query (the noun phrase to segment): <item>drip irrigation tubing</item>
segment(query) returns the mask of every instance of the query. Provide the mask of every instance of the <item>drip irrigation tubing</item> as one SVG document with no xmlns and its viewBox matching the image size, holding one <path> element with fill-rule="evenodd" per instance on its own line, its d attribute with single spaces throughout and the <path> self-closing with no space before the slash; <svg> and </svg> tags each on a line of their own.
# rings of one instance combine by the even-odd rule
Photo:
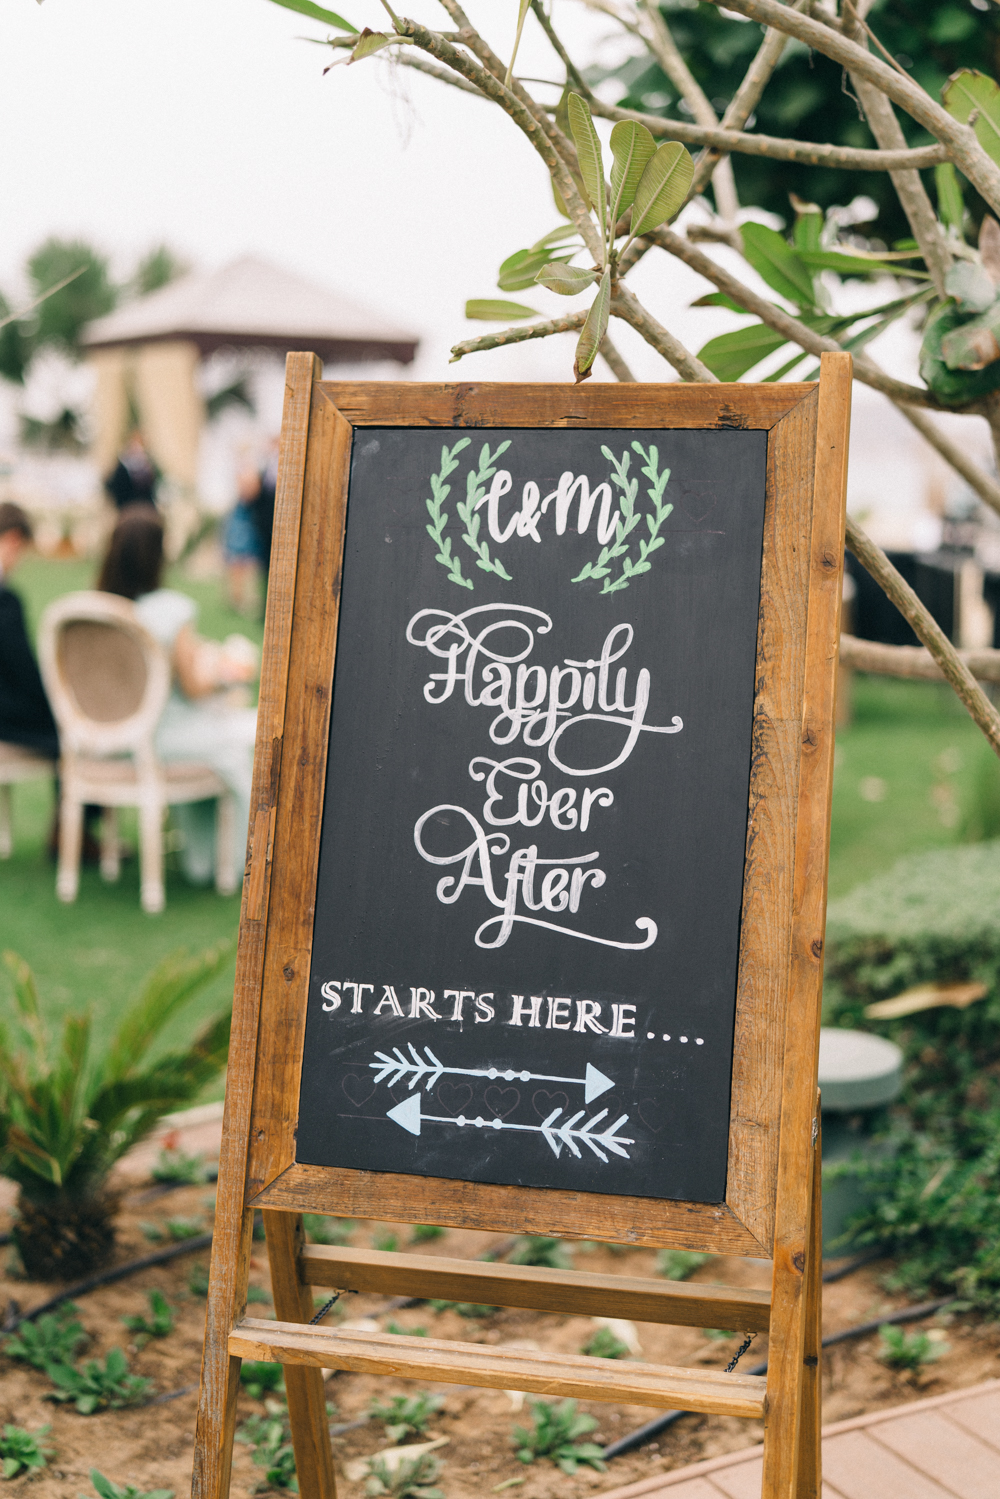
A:
<svg viewBox="0 0 1000 1499">
<path fill-rule="evenodd" d="M 951 1296 L 933 1301 L 902 1308 L 886 1315 L 842 1330 L 821 1339 L 823 1348 L 872 1334 L 887 1324 L 897 1324 L 921 1320 L 951 1304 L 958 1298 Z M 670 1410 L 607 1446 L 601 1455 L 607 1461 L 635 1450 L 653 1441 L 683 1416 L 692 1413 L 682 1410 Z M 745 1372 L 752 1375 L 764 1375 L 769 1364 L 765 1360 L 748 1368 Z"/>
</svg>

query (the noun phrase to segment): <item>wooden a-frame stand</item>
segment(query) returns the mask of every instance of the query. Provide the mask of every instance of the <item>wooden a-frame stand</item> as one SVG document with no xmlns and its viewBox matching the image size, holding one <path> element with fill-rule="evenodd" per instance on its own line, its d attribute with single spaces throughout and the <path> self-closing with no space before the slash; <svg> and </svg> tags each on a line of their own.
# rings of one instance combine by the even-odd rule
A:
<svg viewBox="0 0 1000 1499">
<path fill-rule="evenodd" d="M 816 1088 L 851 375 L 849 355 L 823 355 L 819 385 L 551 387 L 323 385 L 314 355 L 289 355 L 250 832 L 193 1480 L 194 1499 L 227 1499 L 241 1359 L 282 1361 L 299 1486 L 303 1499 L 334 1499 L 336 1488 L 322 1368 L 764 1419 L 763 1499 L 819 1499 L 821 1243 L 819 1106 Z M 362 425 L 562 426 L 571 422 L 605 428 L 752 426 L 769 431 L 768 479 L 748 840 L 727 1203 L 717 1206 L 472 1184 L 296 1165 L 294 1135 L 351 440 Z M 313 1286 L 767 1333 L 767 1377 L 614 1361 L 310 1325 Z M 773 1257 L 772 1293 L 305 1244 L 302 1210 Z M 254 1209 L 262 1208 L 277 1321 L 245 1316 Z"/>
</svg>

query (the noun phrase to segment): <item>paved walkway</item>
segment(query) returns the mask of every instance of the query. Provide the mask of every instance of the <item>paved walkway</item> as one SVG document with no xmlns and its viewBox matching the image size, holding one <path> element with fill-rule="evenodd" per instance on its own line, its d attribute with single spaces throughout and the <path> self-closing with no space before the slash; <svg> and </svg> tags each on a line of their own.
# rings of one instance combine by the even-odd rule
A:
<svg viewBox="0 0 1000 1499">
<path fill-rule="evenodd" d="M 997 1499 L 1000 1494 L 1000 1379 L 831 1425 L 823 1430 L 823 1499 Z M 757 1446 L 602 1493 L 600 1499 L 731 1499 L 761 1499 L 762 1449 Z"/>
</svg>

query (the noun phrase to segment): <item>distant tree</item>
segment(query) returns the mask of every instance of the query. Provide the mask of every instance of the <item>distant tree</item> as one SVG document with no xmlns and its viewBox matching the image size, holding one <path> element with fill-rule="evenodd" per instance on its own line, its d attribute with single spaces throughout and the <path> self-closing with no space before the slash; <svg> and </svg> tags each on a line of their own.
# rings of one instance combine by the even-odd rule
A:
<svg viewBox="0 0 1000 1499">
<path fill-rule="evenodd" d="M 190 265 L 168 245 L 163 243 L 149 251 L 140 262 L 133 276 L 130 289 L 138 296 L 143 296 L 157 290 L 184 274 L 190 269 Z"/>
<path fill-rule="evenodd" d="M 119 292 L 110 279 L 107 259 L 84 241 L 67 241 L 50 237 L 28 258 L 27 269 L 33 290 L 37 296 L 81 267 L 83 272 L 62 289 L 42 302 L 33 316 L 33 343 L 35 347 L 56 344 L 74 352 L 77 348 L 81 332 L 86 323 L 111 311 L 117 303 Z"/>
</svg>

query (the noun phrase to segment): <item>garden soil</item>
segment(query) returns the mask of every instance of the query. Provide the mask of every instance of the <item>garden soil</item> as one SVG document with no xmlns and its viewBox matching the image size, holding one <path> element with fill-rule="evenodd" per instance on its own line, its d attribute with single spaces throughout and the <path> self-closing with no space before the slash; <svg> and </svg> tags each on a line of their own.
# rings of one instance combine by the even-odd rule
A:
<svg viewBox="0 0 1000 1499">
<path fill-rule="evenodd" d="M 145 1406 L 84 1416 L 44 1398 L 52 1386 L 44 1374 L 0 1356 L 0 1421 L 34 1429 L 50 1422 L 55 1455 L 44 1472 L 4 1483 L 2 1499 L 94 1499 L 88 1472 L 95 1467 L 121 1485 L 173 1489 L 180 1499 L 189 1490 L 205 1302 L 197 1287 L 208 1262 L 204 1251 L 146 1271 L 79 1299 L 79 1318 L 91 1338 L 81 1357 L 102 1357 L 116 1344 L 127 1351 L 133 1372 L 153 1379 L 156 1391 Z M 428 1438 L 447 1437 L 439 1483 L 447 1499 L 480 1499 L 495 1492 L 531 1499 L 575 1499 L 748 1446 L 762 1437 L 761 1424 L 720 1417 L 684 1416 L 655 1445 L 615 1460 L 604 1474 L 583 1468 L 570 1477 L 543 1460 L 526 1467 L 515 1458 L 513 1426 L 530 1423 L 529 1403 L 517 1394 L 435 1385 L 445 1404 L 429 1423 Z M 877 1335 L 832 1348 L 823 1358 L 823 1421 L 831 1422 L 977 1383 L 1000 1374 L 1000 1325 L 966 1314 L 921 1324 L 950 1350 L 917 1375 L 894 1374 L 879 1361 Z M 595 1330 L 592 1319 L 505 1309 L 473 1320 L 423 1304 L 392 1311 L 383 1297 L 349 1296 L 344 1319 L 376 1318 L 380 1326 L 497 1346 L 518 1345 L 578 1353 Z M 152 1194 L 148 1180 L 131 1182 L 120 1222 L 118 1260 L 150 1252 L 149 1225 L 165 1234 L 168 1219 L 198 1220 L 211 1227 L 213 1191 L 205 1185 Z M 824 1289 L 824 1332 L 832 1332 L 889 1312 L 905 1302 L 881 1288 L 887 1265 L 875 1263 Z M 740 1337 L 712 1338 L 700 1330 L 640 1324 L 635 1329 L 645 1361 L 723 1368 L 739 1346 Z M 372 1398 L 415 1391 L 406 1382 L 335 1373 L 326 1382 L 332 1424 L 345 1424 L 362 1417 Z M 345 1479 L 343 1466 L 386 1447 L 382 1423 L 373 1420 L 334 1439 L 341 1499 L 364 1499 L 364 1482 Z M 595 1245 L 574 1248 L 577 1267 L 609 1276 L 655 1274 L 656 1253 Z M 121 1317 L 149 1313 L 148 1292 L 160 1289 L 177 1312 L 174 1332 L 137 1348 Z M 579 1403 L 598 1422 L 592 1438 L 607 1444 L 656 1415 L 649 1408 Z M 768 1262 L 713 1258 L 696 1270 L 693 1280 L 767 1287 Z M 55 1288 L 18 1279 L 9 1262 L 0 1278 L 0 1315 L 12 1305 L 28 1308 L 48 1298 Z M 473 1257 L 501 1242 L 498 1236 L 454 1230 L 419 1251 Z M 232 1492 L 241 1499 L 256 1492 L 265 1478 L 248 1445 L 236 1443 Z M 395 1225 L 359 1223 L 350 1242 L 360 1247 L 395 1232 L 402 1254 L 409 1248 L 411 1230 Z M 266 1245 L 255 1242 L 251 1280 L 265 1294 L 269 1289 Z M 240 1391 L 239 1422 L 264 1411 L 264 1405 Z M 744 1359 L 748 1366 L 766 1355 L 766 1338 L 757 1338 Z M 250 1311 L 267 1317 L 270 1308 L 263 1300 Z"/>
</svg>

